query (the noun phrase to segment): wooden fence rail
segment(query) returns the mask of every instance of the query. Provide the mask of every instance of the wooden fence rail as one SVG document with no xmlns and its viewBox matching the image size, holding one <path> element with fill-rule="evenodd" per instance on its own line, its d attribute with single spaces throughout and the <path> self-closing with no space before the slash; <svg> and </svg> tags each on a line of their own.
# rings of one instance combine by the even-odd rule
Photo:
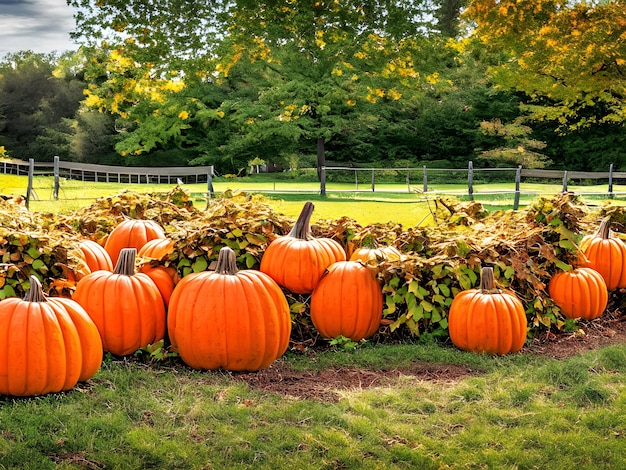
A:
<svg viewBox="0 0 626 470">
<path fill-rule="evenodd" d="M 408 192 L 412 191 L 410 176 L 411 172 L 422 172 L 422 191 L 425 193 L 429 191 L 428 184 L 428 172 L 438 172 L 467 172 L 467 193 L 471 198 L 474 193 L 474 177 L 477 172 L 483 172 L 504 171 L 515 172 L 514 209 L 518 209 L 521 192 L 520 186 L 522 178 L 562 180 L 562 192 L 568 192 L 568 183 L 569 179 L 590 180 L 608 180 L 607 195 L 614 197 L 613 183 L 617 179 L 626 180 L 626 172 L 615 172 L 611 163 L 607 172 L 593 172 L 529 169 L 525 169 L 521 166 L 514 168 L 489 168 L 477 169 L 472 166 L 474 162 L 470 161 L 467 169 L 428 169 L 426 165 L 421 167 L 393 168 L 363 168 L 330 166 L 320 168 L 320 195 L 326 195 L 326 188 L 327 172 L 339 170 L 346 171 L 355 171 L 355 190 L 359 191 L 359 183 L 358 172 L 371 172 L 371 185 L 369 191 L 375 192 L 375 173 L 380 172 L 394 170 L 398 172 L 406 172 L 406 183 Z"/>
<path fill-rule="evenodd" d="M 213 166 L 193 167 L 127 167 L 65 162 L 56 157 L 53 162 L 36 162 L 32 159 L 27 162 L 13 160 L 9 161 L 0 161 L 0 172 L 7 174 L 28 175 L 29 179 L 26 198 L 27 208 L 32 188 L 34 175 L 54 176 L 53 198 L 58 199 L 60 177 L 90 182 L 143 183 L 207 183 L 207 191 L 210 195 L 214 192 L 212 182 L 214 175 Z M 615 172 L 612 163 L 606 172 L 592 172 L 528 169 L 520 167 L 514 168 L 475 168 L 470 160 L 467 169 L 448 169 L 420 167 L 392 168 L 371 168 L 324 166 L 320 167 L 320 195 L 326 195 L 326 179 L 328 171 L 353 171 L 355 176 L 355 191 L 360 191 L 358 172 L 371 172 L 371 184 L 367 190 L 374 192 L 376 188 L 376 173 L 389 171 L 406 172 L 407 192 L 414 192 L 410 174 L 421 173 L 420 183 L 422 187 L 421 192 L 427 193 L 429 189 L 429 174 L 450 172 L 467 173 L 467 193 L 472 199 L 474 195 L 474 176 L 480 173 L 498 171 L 515 173 L 514 181 L 515 189 L 508 193 L 514 193 L 514 208 L 518 209 L 521 192 L 521 182 L 523 178 L 532 179 L 541 179 L 562 180 L 562 192 L 568 191 L 568 181 L 572 179 L 587 180 L 608 180 L 607 195 L 614 198 L 613 180 L 626 180 L 626 172 Z"/>
</svg>

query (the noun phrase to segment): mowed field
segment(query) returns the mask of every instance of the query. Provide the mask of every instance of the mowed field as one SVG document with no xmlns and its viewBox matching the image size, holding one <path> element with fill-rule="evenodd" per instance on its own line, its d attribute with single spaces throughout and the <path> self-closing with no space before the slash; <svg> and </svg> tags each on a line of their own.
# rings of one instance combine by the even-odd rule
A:
<svg viewBox="0 0 626 470">
<path fill-rule="evenodd" d="M 326 197 L 319 194 L 319 182 L 269 181 L 265 178 L 221 178 L 214 181 L 215 198 L 232 191 L 262 193 L 268 197 L 268 202 L 279 212 L 293 218 L 297 217 L 305 201 L 312 201 L 315 205 L 312 222 L 322 219 L 335 219 L 347 216 L 364 225 L 390 222 L 399 223 L 405 226 L 423 226 L 433 223 L 431 212 L 438 197 L 450 196 L 468 199 L 467 186 L 463 184 L 431 185 L 425 194 L 420 186 L 408 186 L 404 184 L 377 184 L 373 192 L 370 187 L 361 185 L 357 191 L 353 183 L 328 183 Z M 175 188 L 176 184 L 128 184 L 97 182 L 89 182 L 61 179 L 58 201 L 53 198 L 53 177 L 34 177 L 29 208 L 31 211 L 61 213 L 88 206 L 97 198 L 110 196 L 125 190 L 140 192 L 168 192 Z M 512 208 L 514 201 L 514 188 L 510 183 L 474 184 L 474 199 L 493 209 Z M 528 183 L 521 186 L 520 208 L 539 197 L 558 193 L 563 188 L 557 184 Z M 11 196 L 25 195 L 28 183 L 27 176 L 0 175 L 0 194 Z M 583 186 L 570 185 L 568 189 L 582 196 L 586 202 L 597 205 L 608 199 L 606 185 Z M 196 206 L 201 209 L 207 205 L 207 184 L 185 184 L 181 186 L 190 193 Z M 626 204 L 626 186 L 615 185 L 613 203 Z"/>
</svg>

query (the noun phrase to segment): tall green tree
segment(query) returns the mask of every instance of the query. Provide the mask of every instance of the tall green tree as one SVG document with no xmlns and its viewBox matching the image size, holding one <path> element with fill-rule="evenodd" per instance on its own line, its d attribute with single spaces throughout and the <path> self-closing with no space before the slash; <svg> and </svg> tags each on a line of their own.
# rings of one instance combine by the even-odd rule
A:
<svg viewBox="0 0 626 470">
<path fill-rule="evenodd" d="M 98 62 L 102 70 L 93 74 L 94 82 L 87 101 L 91 106 L 117 114 L 129 122 L 128 133 L 117 148 L 128 154 L 148 152 L 173 141 L 193 146 L 189 137 L 200 113 L 203 126 L 214 127 L 216 120 L 225 119 L 244 136 L 244 143 L 257 143 L 259 150 L 292 148 L 286 142 L 308 141 L 317 149 L 320 165 L 324 164 L 326 144 L 342 134 L 361 112 L 373 113 L 368 107 L 379 102 L 414 99 L 426 77 L 434 77 L 430 49 L 428 34 L 435 28 L 428 20 L 430 3 L 404 0 L 394 2 L 379 0 L 337 2 L 324 0 L 284 1 L 181 2 L 173 1 L 157 3 L 82 0 L 69 2 L 80 9 L 77 18 L 77 36 L 91 42 L 95 38 L 105 53 Z M 230 97 L 217 106 L 192 95 L 197 83 L 224 85 L 237 68 L 252 70 L 258 81 L 251 86 L 260 92 L 246 99 L 241 95 Z M 242 143 L 230 139 L 220 147 L 227 151 L 244 151 Z M 200 157 L 195 162 L 209 162 L 213 156 L 199 148 Z M 173 84 L 182 86 L 174 91 Z"/>
<path fill-rule="evenodd" d="M 72 134 L 71 124 L 66 120 L 73 118 L 83 97 L 84 82 L 77 76 L 58 76 L 55 72 L 59 58 L 54 55 L 35 54 L 29 50 L 15 54 L 6 55 L 0 65 L 0 142 L 10 153 L 13 157 L 23 159 L 33 158 L 38 161 L 51 161 L 55 155 L 68 159 L 71 153 L 69 142 Z"/>
</svg>

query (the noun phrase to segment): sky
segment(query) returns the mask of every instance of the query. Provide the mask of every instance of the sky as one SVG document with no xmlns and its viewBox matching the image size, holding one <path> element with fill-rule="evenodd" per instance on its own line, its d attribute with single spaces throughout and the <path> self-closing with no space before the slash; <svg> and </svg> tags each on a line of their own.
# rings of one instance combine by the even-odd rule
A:
<svg viewBox="0 0 626 470">
<path fill-rule="evenodd" d="M 63 52 L 67 50 L 75 50 L 79 47 L 70 40 L 69 33 L 74 27 L 73 8 L 67 5 L 65 0 L 0 0 L 0 59 L 8 53 L 13 53 L 23 50 L 31 50 L 38 53 Z"/>
</svg>

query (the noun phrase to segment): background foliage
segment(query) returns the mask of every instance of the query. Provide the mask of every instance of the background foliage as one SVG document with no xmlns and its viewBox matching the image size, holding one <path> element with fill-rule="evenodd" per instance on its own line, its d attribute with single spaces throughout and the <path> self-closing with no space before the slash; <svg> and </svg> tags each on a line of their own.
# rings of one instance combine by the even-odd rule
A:
<svg viewBox="0 0 626 470">
<path fill-rule="evenodd" d="M 148 5 L 143 2 L 71 0 L 70 4 L 78 8 L 74 36 L 80 48 L 60 55 L 41 55 L 26 51 L 4 57 L 0 63 L 0 146 L 6 156 L 50 161 L 55 154 L 72 161 L 147 166 L 213 164 L 221 174 L 242 172 L 255 157 L 281 169 L 311 166 L 328 160 L 330 164 L 376 166 L 450 165 L 465 168 L 470 159 L 483 166 L 532 165 L 543 158 L 559 169 L 606 171 L 611 162 L 617 170 L 626 168 L 624 155 L 623 108 L 626 24 L 622 0 L 595 2 L 536 0 L 524 3 L 456 0 L 422 1 L 276 2 L 222 1 L 198 3 L 174 0 Z M 485 132 L 498 121 L 507 132 Z"/>
</svg>

